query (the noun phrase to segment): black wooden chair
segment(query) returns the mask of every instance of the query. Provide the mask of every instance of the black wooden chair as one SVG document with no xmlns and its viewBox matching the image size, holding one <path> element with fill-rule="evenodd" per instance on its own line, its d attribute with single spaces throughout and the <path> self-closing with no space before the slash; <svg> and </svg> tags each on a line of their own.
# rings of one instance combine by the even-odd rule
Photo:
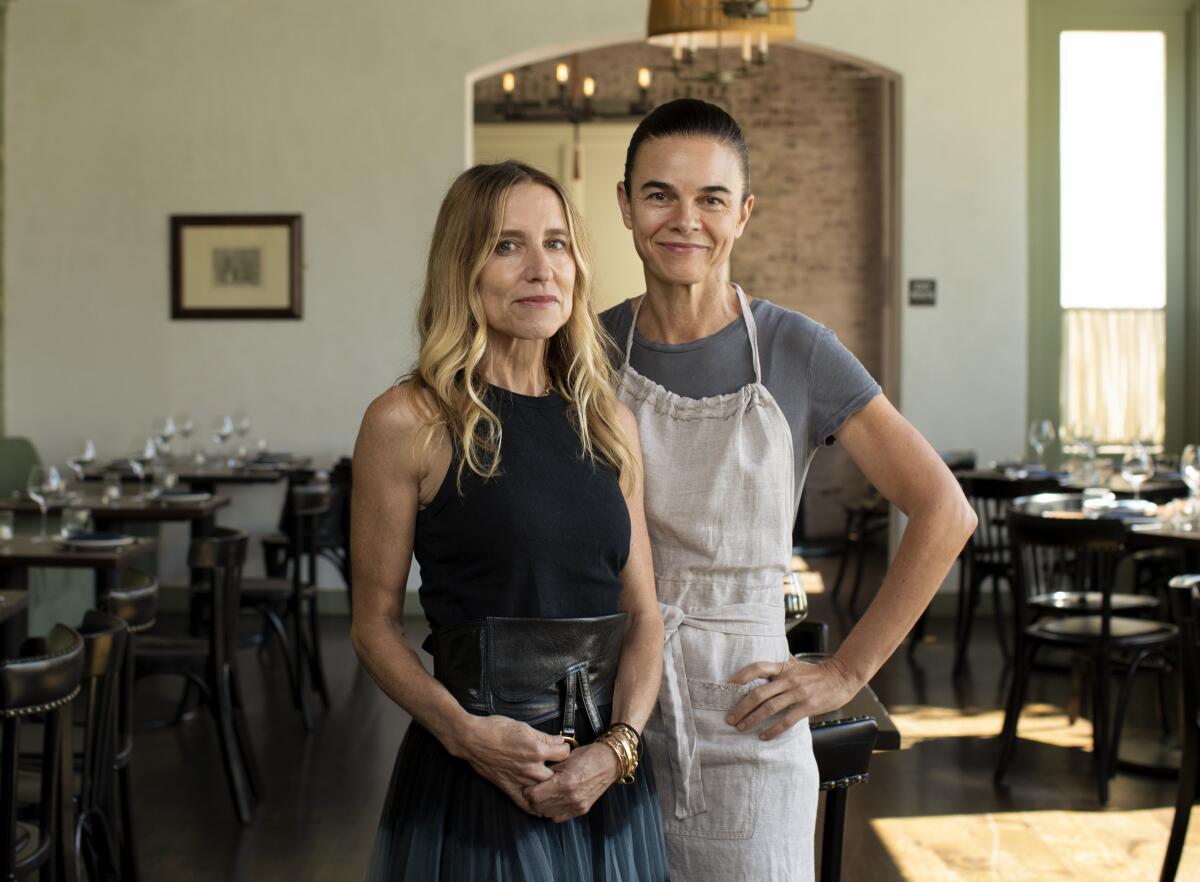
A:
<svg viewBox="0 0 1200 882">
<path fill-rule="evenodd" d="M 134 725 L 134 639 L 152 628 L 156 622 L 160 586 L 154 577 L 133 569 L 125 569 L 117 586 L 101 599 L 101 608 L 124 622 L 131 636 L 126 642 L 125 657 L 123 661 L 117 721 L 117 738 L 113 764 L 117 778 L 115 791 L 112 795 L 119 815 L 119 842 L 122 882 L 138 882 L 140 875 L 134 819 L 131 773 Z"/>
<path fill-rule="evenodd" d="M 845 506 L 846 517 L 838 568 L 831 590 L 831 596 L 835 601 L 839 599 L 842 585 L 852 558 L 855 571 L 848 605 L 850 613 L 856 615 L 868 547 L 871 539 L 886 532 L 890 521 L 890 504 L 876 490 L 871 489 L 863 498 L 854 503 Z"/>
<path fill-rule="evenodd" d="M 73 825 L 71 819 L 73 784 L 70 703 L 79 694 L 84 668 L 84 640 L 76 630 L 57 624 L 45 638 L 31 638 L 23 641 L 18 658 L 0 660 L 0 715 L 3 741 L 0 794 L 0 878 L 5 880 L 25 878 L 40 870 L 42 878 L 73 882 L 77 879 L 72 840 Z M 35 817 L 29 822 L 17 822 L 19 743 L 19 722 L 36 714 L 43 718 L 39 796 Z"/>
<path fill-rule="evenodd" d="M 347 588 L 348 596 L 352 600 L 352 579 L 350 553 L 350 521 L 352 478 L 352 464 L 350 458 L 342 457 L 330 471 L 328 481 L 330 496 L 330 509 L 319 517 L 310 534 L 315 542 L 317 553 L 332 564 L 341 576 Z M 295 519 L 291 505 L 291 491 L 313 481 L 298 481 L 291 482 L 280 517 L 278 532 L 262 538 L 265 572 L 271 577 L 286 578 L 288 569 L 309 551 L 307 545 L 299 540 L 295 527 Z"/>
<path fill-rule="evenodd" d="M 291 521 L 289 549 L 297 555 L 290 569 L 290 579 L 278 577 L 248 578 L 243 581 L 242 606 L 257 610 L 264 619 L 264 644 L 268 635 L 274 635 L 282 647 L 294 704 L 300 712 L 305 729 L 313 729 L 314 722 L 308 693 L 315 689 L 326 711 L 329 706 L 329 697 L 322 656 L 316 575 L 322 547 L 317 534 L 333 503 L 333 492 L 329 484 L 299 484 L 289 491 L 288 511 Z"/>
<path fill-rule="evenodd" d="M 1000 582 L 1012 583 L 1012 561 L 1005 519 L 1012 501 L 1019 497 L 1059 489 L 1055 479 L 1013 480 L 972 475 L 959 475 L 959 484 L 977 515 L 978 525 L 963 551 L 960 567 L 960 578 L 955 635 L 955 652 L 952 673 L 955 678 L 962 673 L 967 657 L 976 609 L 984 582 L 991 581 L 994 623 L 1000 647 L 1006 659 L 1009 655 L 1006 619 L 1004 613 Z"/>
<path fill-rule="evenodd" d="M 1192 808 L 1200 788 L 1200 575 L 1182 575 L 1168 582 L 1174 620 L 1179 630 L 1179 662 L 1181 741 L 1181 759 L 1174 817 L 1159 882 L 1174 882 L 1181 858 Z"/>
<path fill-rule="evenodd" d="M 121 878 L 114 796 L 121 689 L 126 666 L 129 638 L 128 628 L 122 619 L 98 610 L 88 610 L 79 631 L 84 641 L 83 697 L 84 725 L 83 749 L 80 757 L 79 784 L 75 802 L 74 846 L 77 872 L 80 877 L 95 880 Z"/>
<path fill-rule="evenodd" d="M 261 798 L 262 787 L 244 713 L 237 658 L 237 623 L 239 615 L 242 571 L 246 556 L 247 538 L 243 532 L 218 527 L 213 535 L 193 538 L 189 550 L 189 566 L 206 578 L 212 609 L 206 639 L 140 635 L 134 641 L 135 678 L 161 675 L 181 676 L 198 688 L 216 726 L 226 775 L 236 813 L 241 823 L 248 824 Z"/>
<path fill-rule="evenodd" d="M 1066 650 L 1090 669 L 1092 688 L 1093 746 L 1099 802 L 1107 803 L 1109 780 L 1113 774 L 1119 729 L 1114 730 L 1110 708 L 1111 677 L 1118 663 L 1127 669 L 1119 701 L 1123 708 L 1139 666 L 1152 654 L 1168 651 L 1176 639 L 1177 629 L 1168 623 L 1119 615 L 1113 604 L 1115 572 L 1123 551 L 1124 523 L 1115 519 L 1087 519 L 1074 512 L 1075 517 L 1049 517 L 1010 511 L 1007 520 L 1012 549 L 1014 600 L 1016 621 L 1014 655 L 1015 659 L 994 779 L 997 786 L 1002 783 L 1015 750 L 1017 725 L 1039 649 Z M 1028 599 L 1052 597 L 1061 590 L 1081 593 L 1090 600 L 1082 614 L 1047 615 L 1045 608 L 1030 607 Z"/>
</svg>

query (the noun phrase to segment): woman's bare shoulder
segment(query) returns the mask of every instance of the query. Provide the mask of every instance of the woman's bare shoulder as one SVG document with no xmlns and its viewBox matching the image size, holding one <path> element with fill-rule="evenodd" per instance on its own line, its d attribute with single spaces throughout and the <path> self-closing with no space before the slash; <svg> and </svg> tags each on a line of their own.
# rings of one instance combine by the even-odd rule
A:
<svg viewBox="0 0 1200 882">
<path fill-rule="evenodd" d="M 427 390 L 420 389 L 410 382 L 402 382 L 388 388 L 371 402 L 363 416 L 363 428 L 387 435 L 410 435 L 426 427 L 435 416 L 432 399 Z"/>
</svg>

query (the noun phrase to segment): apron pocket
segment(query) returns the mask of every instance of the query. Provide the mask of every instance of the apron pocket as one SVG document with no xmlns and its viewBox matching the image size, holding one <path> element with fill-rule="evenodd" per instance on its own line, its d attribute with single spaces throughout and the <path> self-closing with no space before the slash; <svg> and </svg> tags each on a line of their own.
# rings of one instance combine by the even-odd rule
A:
<svg viewBox="0 0 1200 882">
<path fill-rule="evenodd" d="M 743 685 L 728 683 L 689 680 L 688 684 L 698 741 L 695 760 L 699 767 L 707 811 L 684 819 L 666 817 L 663 828 L 667 833 L 714 839 L 748 839 L 754 837 L 763 789 L 761 758 L 763 744 L 754 732 L 741 732 L 725 723 L 725 716 L 757 683 Z"/>
</svg>

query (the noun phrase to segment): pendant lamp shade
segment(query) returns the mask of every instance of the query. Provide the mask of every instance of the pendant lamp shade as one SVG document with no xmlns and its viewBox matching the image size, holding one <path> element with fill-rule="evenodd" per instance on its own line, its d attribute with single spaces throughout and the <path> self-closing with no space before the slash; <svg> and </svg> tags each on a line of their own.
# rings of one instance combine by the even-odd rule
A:
<svg viewBox="0 0 1200 882">
<path fill-rule="evenodd" d="M 690 48 L 710 48 L 719 44 L 734 48 L 748 36 L 757 44 L 761 42 L 793 42 L 795 38 L 795 13 L 791 10 L 769 11 L 767 15 L 744 18 L 726 16 L 719 0 L 650 0 L 647 33 L 650 44 L 669 46 L 678 45 L 681 40 Z"/>
</svg>

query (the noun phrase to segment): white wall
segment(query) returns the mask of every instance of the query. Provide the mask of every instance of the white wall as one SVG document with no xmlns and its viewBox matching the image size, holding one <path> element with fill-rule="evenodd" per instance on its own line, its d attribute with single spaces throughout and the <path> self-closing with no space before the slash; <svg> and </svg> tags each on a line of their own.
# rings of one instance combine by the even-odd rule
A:
<svg viewBox="0 0 1200 882">
<path fill-rule="evenodd" d="M 541 0 L 331 3 L 325 0 L 31 0 L 10 6 L 6 146 L 8 306 L 5 327 L 7 432 L 32 436 L 47 458 L 62 458 L 87 434 L 111 454 L 164 411 L 188 407 L 204 423 L 219 409 L 244 406 L 273 445 L 329 457 L 350 450 L 364 405 L 407 367 L 414 356 L 412 322 L 427 239 L 442 192 L 467 157 L 469 74 L 569 47 L 627 41 L 644 29 L 645 0 L 546 4 Z M 1025 411 L 1026 297 L 1026 0 L 823 0 L 798 19 L 800 40 L 876 62 L 904 76 L 902 274 L 939 279 L 938 307 L 903 310 L 903 409 L 938 447 L 975 447 L 985 459 L 1019 452 Z M 173 322 L 168 319 L 167 216 L 173 212 L 302 211 L 305 219 L 305 319 L 301 322 Z"/>
</svg>

